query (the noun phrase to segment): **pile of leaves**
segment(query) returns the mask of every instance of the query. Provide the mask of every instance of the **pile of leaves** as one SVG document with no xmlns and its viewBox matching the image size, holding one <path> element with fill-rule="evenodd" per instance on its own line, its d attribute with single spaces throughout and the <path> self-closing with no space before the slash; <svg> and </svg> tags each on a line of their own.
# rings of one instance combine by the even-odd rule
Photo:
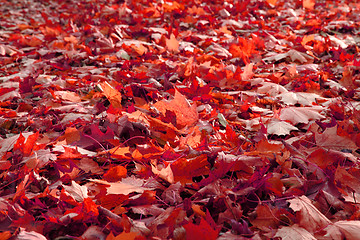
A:
<svg viewBox="0 0 360 240">
<path fill-rule="evenodd" d="M 228 239 L 357 239 L 360 231 L 360 169 L 359 160 L 360 138 L 360 5 L 357 0 L 238 0 L 173 1 L 57 0 L 32 1 L 20 0 L 0 0 L 0 239 L 29 239 Z"/>
</svg>

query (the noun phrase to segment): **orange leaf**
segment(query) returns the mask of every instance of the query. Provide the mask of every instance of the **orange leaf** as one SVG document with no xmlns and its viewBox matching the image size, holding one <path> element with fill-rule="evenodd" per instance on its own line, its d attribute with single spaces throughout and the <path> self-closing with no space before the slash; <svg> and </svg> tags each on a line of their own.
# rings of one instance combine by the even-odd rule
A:
<svg viewBox="0 0 360 240">
<path fill-rule="evenodd" d="M 24 156 L 30 156 L 32 152 L 32 150 L 35 144 L 35 142 L 38 138 L 39 136 L 39 132 L 35 133 L 29 136 L 26 141 L 24 145 L 24 146 L 23 150 Z"/>
<path fill-rule="evenodd" d="M 128 233 L 124 231 L 125 232 L 123 232 L 115 237 L 111 238 L 111 240 L 133 240 L 138 239 L 140 235 L 138 233 L 134 232 L 128 232 Z"/>
<path fill-rule="evenodd" d="M 185 183 L 192 182 L 192 177 L 204 175 L 209 174 L 210 170 L 210 165 L 208 161 L 207 160 L 207 155 L 203 154 L 193 158 L 189 159 L 181 158 L 171 164 L 171 168 L 173 172 L 175 180 L 176 181 L 180 181 L 181 183 Z"/>
<path fill-rule="evenodd" d="M 118 181 L 127 176 L 127 169 L 125 167 L 121 166 L 116 166 L 111 168 L 103 175 L 103 177 L 104 179 L 110 182 L 114 182 Z"/>
<path fill-rule="evenodd" d="M 314 40 L 314 36 L 316 35 L 312 34 L 310 35 L 305 35 L 302 40 L 301 43 L 304 47 L 308 42 L 309 42 Z"/>
<path fill-rule="evenodd" d="M 315 0 L 303 0 L 303 7 L 309 10 L 313 10 L 316 2 Z"/>
<path fill-rule="evenodd" d="M 157 175 L 161 178 L 167 181 L 172 184 L 173 182 L 174 184 L 174 176 L 171 168 L 169 164 L 166 168 L 163 168 L 159 170 L 158 166 L 151 165 L 152 169 L 152 172 Z"/>
<path fill-rule="evenodd" d="M 121 109 L 122 108 L 121 101 L 122 97 L 121 93 L 112 87 L 108 82 L 105 82 L 100 85 L 102 89 L 104 94 L 113 106 L 115 108 Z"/>
<path fill-rule="evenodd" d="M 12 235 L 10 231 L 6 231 L 1 233 L 0 234 L 0 240 L 6 240 L 12 237 Z"/>
<path fill-rule="evenodd" d="M 74 127 L 68 127 L 65 131 L 64 138 L 65 136 L 66 142 L 67 144 L 71 144 L 72 143 L 80 140 L 80 132 Z"/>
<path fill-rule="evenodd" d="M 176 126 L 178 129 L 182 128 L 186 126 L 190 126 L 197 122 L 198 120 L 198 114 L 195 105 L 191 106 L 188 102 L 186 98 L 179 92 L 176 89 L 174 99 L 170 101 L 164 100 L 158 102 L 154 104 L 154 107 L 160 111 L 164 116 L 166 115 L 166 111 L 172 111 L 175 113 L 176 117 Z"/>
<path fill-rule="evenodd" d="M 76 213 L 79 214 L 75 216 L 74 215 L 73 220 L 86 221 L 93 221 L 99 214 L 98 207 L 91 198 L 85 198 L 83 202 L 74 208 L 70 210 L 66 211 L 64 215 L 66 215 L 72 213 Z"/>
<path fill-rule="evenodd" d="M 179 42 L 176 38 L 174 34 L 171 34 L 170 39 L 166 39 L 166 46 L 169 51 L 177 53 L 179 52 Z"/>
<path fill-rule="evenodd" d="M 276 5 L 277 0 L 266 0 L 268 3 L 274 6 Z"/>
<path fill-rule="evenodd" d="M 145 46 L 144 46 L 141 44 L 132 44 L 131 47 L 135 53 L 136 51 L 136 53 L 141 56 L 149 51 L 148 50 Z"/>
<path fill-rule="evenodd" d="M 113 148 L 107 151 L 109 152 L 109 153 L 114 156 L 128 158 L 126 155 L 126 154 L 130 154 L 130 152 L 129 147 L 120 147 L 118 146 Z"/>
</svg>

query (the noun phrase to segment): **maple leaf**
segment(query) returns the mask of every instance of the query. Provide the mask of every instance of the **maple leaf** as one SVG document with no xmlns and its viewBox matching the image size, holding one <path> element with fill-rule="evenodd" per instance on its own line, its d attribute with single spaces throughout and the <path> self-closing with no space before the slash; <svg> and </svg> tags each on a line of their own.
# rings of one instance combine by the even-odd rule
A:
<svg viewBox="0 0 360 240">
<path fill-rule="evenodd" d="M 299 130 L 299 129 L 288 123 L 284 121 L 282 121 L 278 119 L 270 119 L 272 120 L 268 121 L 266 125 L 268 134 L 274 134 L 279 136 L 283 135 L 287 135 L 290 134 L 290 131 Z"/>
<path fill-rule="evenodd" d="M 148 226 L 151 231 L 153 236 L 156 236 L 162 239 L 167 239 L 169 235 L 173 233 L 174 230 L 182 225 L 185 219 L 186 213 L 183 209 L 179 208 L 172 207 L 168 207 L 168 208 L 156 217 Z M 162 230 L 158 228 L 159 225 L 163 226 Z"/>
<path fill-rule="evenodd" d="M 254 74 L 253 71 L 253 63 L 249 63 L 251 64 L 247 64 L 244 69 L 243 73 L 241 74 L 241 78 L 243 81 L 247 81 L 251 79 Z"/>
<path fill-rule="evenodd" d="M 130 154 L 130 150 L 129 149 L 131 148 L 127 147 L 120 147 L 119 146 L 112 148 L 105 152 L 101 152 L 104 153 L 102 154 L 109 153 L 115 157 L 129 158 L 129 157 L 125 155 Z"/>
<path fill-rule="evenodd" d="M 326 117 L 318 112 L 320 112 L 323 110 L 321 107 L 288 107 L 286 108 L 282 108 L 280 114 L 279 119 L 282 120 L 289 121 L 296 125 L 296 124 L 300 123 L 304 123 L 306 124 L 310 122 L 310 120 L 318 120 Z"/>
<path fill-rule="evenodd" d="M 343 239 L 345 236 L 345 239 L 354 240 L 358 239 L 358 235 L 360 228 L 360 221 L 338 221 L 324 229 L 326 233 L 323 237 L 323 239 Z"/>
<path fill-rule="evenodd" d="M 115 182 L 118 181 L 127 176 L 127 171 L 125 167 L 121 166 L 113 166 L 115 167 L 111 167 L 103 176 L 103 178 L 107 181 L 111 182 Z"/>
<path fill-rule="evenodd" d="M 192 107 L 188 102 L 186 98 L 179 92 L 175 89 L 175 94 L 173 99 L 171 101 L 163 100 L 155 103 L 154 106 L 157 109 L 165 116 L 167 110 L 172 111 L 175 113 L 176 117 L 176 121 L 177 125 L 175 126 L 179 128 L 179 129 L 184 127 L 193 125 L 194 123 L 198 121 L 198 114 L 194 104 Z"/>
<path fill-rule="evenodd" d="M 315 134 L 315 138 L 316 144 L 325 148 L 341 151 L 345 149 L 356 150 L 357 148 L 356 144 L 349 138 L 345 136 L 339 136 L 337 133 L 337 126 L 333 126 L 335 127 L 328 128 L 322 133 L 316 132 Z"/>
<path fill-rule="evenodd" d="M 179 43 L 174 34 L 171 34 L 170 37 L 170 39 L 166 39 L 166 46 L 168 50 L 172 52 L 177 53 L 179 52 Z"/>
<path fill-rule="evenodd" d="M 165 189 L 161 196 L 164 201 L 172 205 L 182 202 L 182 199 L 180 195 L 180 191 L 182 188 L 182 186 L 180 182 L 176 182 L 178 183 L 171 184 L 166 190 Z"/>
<path fill-rule="evenodd" d="M 118 235 L 113 237 L 114 238 L 109 238 L 109 240 L 135 240 L 139 239 L 140 235 L 136 232 L 124 232 L 126 231 L 122 232 L 122 233 Z"/>
<path fill-rule="evenodd" d="M 176 181 L 180 181 L 181 183 L 192 182 L 192 178 L 196 176 L 199 176 L 208 174 L 210 169 L 209 168 L 209 163 L 207 160 L 207 156 L 204 154 L 201 155 L 193 158 L 180 158 L 176 161 L 171 164 L 171 168 L 174 176 L 174 180 Z"/>
<path fill-rule="evenodd" d="M 360 180 L 347 171 L 344 167 L 338 166 L 336 169 L 334 178 L 335 176 L 335 181 L 341 184 L 341 188 L 345 191 L 347 187 L 351 189 L 352 192 L 360 193 Z"/>
<path fill-rule="evenodd" d="M 326 217 L 311 203 L 310 199 L 305 196 L 300 196 L 288 201 L 290 204 L 290 208 L 292 208 L 296 213 L 299 221 L 299 225 L 307 230 L 311 233 L 315 233 L 314 232 L 323 228 L 331 224 L 331 221 Z"/>
<path fill-rule="evenodd" d="M 97 226 L 90 226 L 81 236 L 82 239 L 97 239 L 95 238 L 101 239 L 105 239 L 106 237 L 107 236 L 103 233 L 101 228 Z"/>
<path fill-rule="evenodd" d="M 257 90 L 258 93 L 265 93 L 270 95 L 271 96 L 278 96 L 278 95 L 283 93 L 287 93 L 288 91 L 285 87 L 279 84 L 270 82 L 263 82 L 261 87 L 258 87 Z"/>
<path fill-rule="evenodd" d="M 81 98 L 74 92 L 68 91 L 56 91 L 55 90 L 54 95 L 63 100 L 73 102 L 81 102 Z"/>
<path fill-rule="evenodd" d="M 281 99 L 282 102 L 286 104 L 291 105 L 300 104 L 304 106 L 311 106 L 319 100 L 325 99 L 323 98 L 317 94 L 313 93 L 297 92 L 284 92 L 286 93 L 282 93 L 276 96 L 276 98 Z"/>
<path fill-rule="evenodd" d="M 120 92 L 119 92 L 111 86 L 108 82 L 105 82 L 99 85 L 102 90 L 104 94 L 108 99 L 113 106 L 114 107 L 120 109 L 122 108 L 121 99 L 122 101 L 122 96 Z"/>
<path fill-rule="evenodd" d="M 84 222 L 90 221 L 90 222 L 99 215 L 98 207 L 94 202 L 93 200 L 89 198 L 85 198 L 81 203 L 72 209 L 65 212 L 63 218 L 67 216 L 71 218 L 76 221 L 78 220 L 81 221 L 86 221 Z"/>
<path fill-rule="evenodd" d="M 173 182 L 174 184 L 174 175 L 172 170 L 170 164 L 166 167 L 159 170 L 157 165 L 156 168 L 153 164 L 151 165 L 152 171 L 153 173 L 157 175 L 161 178 L 167 181 L 172 184 Z"/>
<path fill-rule="evenodd" d="M 316 238 L 309 232 L 305 229 L 301 227 L 299 227 L 296 223 L 295 225 L 288 227 L 284 226 L 278 229 L 274 237 L 278 237 L 283 240 L 316 240 Z"/>
<path fill-rule="evenodd" d="M 255 219 L 253 219 L 250 221 L 252 225 L 258 228 L 275 228 L 278 226 L 279 222 L 276 211 L 278 209 L 272 209 L 269 205 L 263 204 L 256 206 L 256 213 L 257 215 Z"/>
<path fill-rule="evenodd" d="M 88 191 L 86 186 L 81 186 L 75 182 L 73 181 L 72 181 L 70 186 L 64 185 L 63 186 L 63 187 L 68 194 L 73 197 L 76 201 L 80 202 L 84 201 L 84 199 L 88 197 Z"/>
<path fill-rule="evenodd" d="M 110 182 L 102 180 L 92 179 L 91 178 L 91 182 L 95 182 L 94 183 L 106 185 L 107 193 L 108 194 L 122 194 L 127 195 L 133 192 L 139 193 L 143 193 L 146 190 L 150 190 L 154 188 L 144 186 L 144 180 L 135 178 L 136 177 L 129 177 L 127 178 L 123 178 L 121 181 L 117 182 Z"/>
<path fill-rule="evenodd" d="M 314 10 L 314 5 L 315 7 L 316 0 L 303 0 L 303 7 L 309 10 Z"/>
<path fill-rule="evenodd" d="M 200 238 L 208 240 L 213 240 L 217 239 L 219 231 L 215 230 L 202 218 L 201 217 L 200 224 L 198 225 L 196 225 L 191 222 L 188 223 L 182 226 L 186 229 L 186 240 L 195 240 Z"/>
</svg>

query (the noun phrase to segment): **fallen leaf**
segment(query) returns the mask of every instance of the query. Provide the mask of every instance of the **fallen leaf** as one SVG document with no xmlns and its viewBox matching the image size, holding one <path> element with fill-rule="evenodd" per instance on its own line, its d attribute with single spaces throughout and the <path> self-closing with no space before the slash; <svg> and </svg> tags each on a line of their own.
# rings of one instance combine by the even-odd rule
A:
<svg viewBox="0 0 360 240">
<path fill-rule="evenodd" d="M 325 98 L 323 98 L 317 94 L 313 93 L 299 92 L 284 92 L 286 93 L 282 93 L 276 96 L 276 98 L 281 100 L 284 103 L 288 105 L 291 105 L 300 104 L 304 106 L 311 106 L 317 102 L 317 100 L 321 100 Z"/>
<path fill-rule="evenodd" d="M 273 118 L 266 124 L 268 134 L 274 134 L 279 136 L 283 135 L 287 135 L 290 134 L 291 131 L 295 131 L 300 130 L 291 124 L 290 123 Z"/>
<path fill-rule="evenodd" d="M 186 98 L 181 93 L 176 90 L 175 91 L 175 95 L 173 99 L 171 101 L 163 100 L 155 103 L 154 106 L 157 110 L 158 109 L 165 117 L 167 109 L 168 111 L 172 111 L 175 113 L 176 117 L 176 124 L 179 129 L 184 127 L 186 126 L 190 126 L 197 122 L 198 120 L 198 114 L 194 104 L 192 107 L 188 102 Z"/>
<path fill-rule="evenodd" d="M 34 231 L 30 231 L 30 232 L 23 230 L 25 229 L 20 229 L 20 233 L 14 238 L 17 240 L 46 240 L 46 237 L 41 234 Z"/>
<path fill-rule="evenodd" d="M 127 195 L 133 192 L 139 193 L 143 193 L 146 190 L 151 190 L 152 188 L 143 186 L 145 185 L 145 184 L 143 180 L 132 177 L 127 177 L 129 178 L 123 178 L 121 181 L 117 182 L 110 182 L 102 180 L 95 179 L 91 179 L 90 181 L 98 184 L 102 184 L 108 186 L 106 187 L 107 191 L 107 194 L 122 194 Z"/>
<path fill-rule="evenodd" d="M 316 0 L 303 0 L 303 7 L 309 10 L 314 10 L 314 5 L 315 7 Z"/>
<path fill-rule="evenodd" d="M 213 240 L 217 239 L 219 231 L 215 230 L 202 218 L 201 217 L 200 224 L 198 225 L 196 225 L 191 222 L 188 223 L 183 226 L 185 228 L 186 232 L 186 240 L 192 240 L 201 239 L 199 238 L 206 240 Z"/>
<path fill-rule="evenodd" d="M 159 170 L 158 167 L 153 166 L 155 165 L 151 165 L 152 171 L 153 173 L 157 175 L 161 178 L 167 181 L 171 184 L 174 183 L 174 175 L 171 168 L 170 164 L 165 168 L 163 168 Z"/>
<path fill-rule="evenodd" d="M 327 232 L 323 239 L 343 239 L 345 236 L 345 239 L 350 240 L 357 240 L 359 237 L 360 225 L 360 221 L 338 221 L 324 229 Z"/>
<path fill-rule="evenodd" d="M 121 109 L 122 107 L 121 100 L 122 102 L 122 97 L 121 93 L 112 87 L 108 82 L 103 82 L 105 83 L 100 84 L 100 86 L 104 94 L 113 106 L 115 108 Z"/>
<path fill-rule="evenodd" d="M 279 118 L 280 120 L 289 121 L 293 123 L 295 125 L 299 123 L 304 123 L 306 124 L 310 122 L 310 120 L 319 120 L 324 118 L 325 116 L 319 113 L 319 112 L 323 111 L 321 107 L 286 107 L 288 108 L 283 108 L 281 109 Z"/>
<path fill-rule="evenodd" d="M 283 240 L 316 240 L 316 238 L 309 232 L 305 229 L 295 224 L 295 225 L 290 226 L 288 227 L 284 226 L 278 229 L 274 237 L 277 237 Z"/>
<path fill-rule="evenodd" d="M 312 204 L 310 199 L 305 196 L 300 196 L 288 201 L 290 204 L 290 208 L 294 210 L 296 212 L 297 218 L 299 222 L 299 226 L 303 227 L 311 233 L 313 233 L 331 224 L 331 221 L 323 214 Z"/>
<path fill-rule="evenodd" d="M 66 185 L 63 185 L 63 187 L 67 193 L 77 201 L 80 202 L 84 201 L 84 199 L 88 197 L 88 190 L 86 186 L 82 186 L 73 181 L 72 181 L 70 186 Z"/>
<path fill-rule="evenodd" d="M 322 133 L 316 132 L 315 135 L 315 141 L 317 145 L 326 148 L 341 151 L 345 149 L 355 150 L 358 148 L 355 143 L 355 142 L 351 140 L 351 139 L 344 136 L 339 136 L 337 133 L 337 126 L 333 126 L 335 127 L 328 128 L 323 132 Z"/>
<path fill-rule="evenodd" d="M 127 176 L 127 169 L 125 167 L 121 166 L 113 166 L 115 167 L 111 167 L 103 176 L 103 179 L 110 182 L 114 182 L 118 181 Z"/>
<path fill-rule="evenodd" d="M 171 34 L 170 37 L 170 39 L 166 39 L 166 46 L 168 50 L 172 52 L 177 53 L 179 52 L 179 42 L 176 38 L 174 34 Z"/>
</svg>

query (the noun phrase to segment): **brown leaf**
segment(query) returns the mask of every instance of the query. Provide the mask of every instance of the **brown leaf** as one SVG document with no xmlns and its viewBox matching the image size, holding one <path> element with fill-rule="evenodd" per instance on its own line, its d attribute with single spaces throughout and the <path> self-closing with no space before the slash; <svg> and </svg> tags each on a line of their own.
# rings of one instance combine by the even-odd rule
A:
<svg viewBox="0 0 360 240">
<path fill-rule="evenodd" d="M 325 229 L 327 232 L 323 239 L 335 239 L 333 240 L 341 239 L 345 239 L 343 238 L 344 236 L 346 240 L 355 240 L 359 239 L 360 225 L 360 221 L 339 221 L 329 226 Z"/>
<path fill-rule="evenodd" d="M 295 125 L 299 123 L 304 123 L 306 124 L 310 122 L 310 120 L 318 120 L 323 118 L 326 117 L 319 113 L 320 112 L 322 111 L 322 108 L 314 107 L 289 107 L 281 109 L 280 116 L 279 115 L 280 120 L 290 121 L 291 122 Z"/>
<path fill-rule="evenodd" d="M 317 145 L 326 148 L 341 151 L 345 149 L 355 150 L 358 148 L 355 143 L 355 142 L 351 140 L 351 139 L 344 136 L 339 136 L 337 133 L 337 126 L 329 128 L 327 128 L 323 133 L 315 132 L 315 140 Z"/>
<path fill-rule="evenodd" d="M 283 121 L 273 118 L 266 124 L 267 128 L 267 132 L 268 134 L 272 134 L 280 136 L 283 135 L 287 135 L 291 133 L 289 132 L 296 130 L 300 130 L 287 122 Z"/>
<path fill-rule="evenodd" d="M 300 196 L 288 201 L 290 204 L 290 208 L 292 208 L 296 213 L 299 221 L 299 225 L 307 230 L 312 233 L 325 227 L 330 224 L 331 224 L 331 221 L 316 208 L 306 196 Z"/>
<path fill-rule="evenodd" d="M 279 229 L 277 231 L 274 237 L 276 238 L 277 237 L 283 240 L 316 240 L 316 238 L 309 232 L 305 229 L 295 224 L 295 225 L 288 227 L 282 227 Z"/>
</svg>

